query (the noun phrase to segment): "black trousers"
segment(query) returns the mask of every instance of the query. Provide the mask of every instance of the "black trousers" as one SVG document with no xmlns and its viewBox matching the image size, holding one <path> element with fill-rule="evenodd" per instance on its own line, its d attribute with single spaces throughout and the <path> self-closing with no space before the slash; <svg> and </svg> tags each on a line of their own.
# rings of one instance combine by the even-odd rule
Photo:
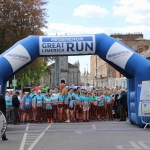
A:
<svg viewBox="0 0 150 150">
<path fill-rule="evenodd" d="M 126 119 L 126 106 L 121 106 L 120 109 L 120 120 L 121 120 L 125 121 Z"/>
<path fill-rule="evenodd" d="M 12 108 L 13 112 L 13 123 L 16 124 L 18 119 L 18 111 L 19 109 L 15 107 Z"/>
<path fill-rule="evenodd" d="M 4 133 L 2 137 L 2 139 L 5 139 L 6 138 L 6 134 Z"/>
</svg>

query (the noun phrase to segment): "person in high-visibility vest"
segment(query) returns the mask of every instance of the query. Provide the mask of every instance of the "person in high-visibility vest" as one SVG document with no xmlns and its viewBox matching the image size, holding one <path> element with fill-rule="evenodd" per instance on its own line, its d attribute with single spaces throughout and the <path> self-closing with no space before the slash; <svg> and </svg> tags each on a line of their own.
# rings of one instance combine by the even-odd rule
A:
<svg viewBox="0 0 150 150">
<path fill-rule="evenodd" d="M 42 91 L 49 92 L 49 88 L 48 85 L 47 87 L 45 83 L 42 88 Z"/>
</svg>

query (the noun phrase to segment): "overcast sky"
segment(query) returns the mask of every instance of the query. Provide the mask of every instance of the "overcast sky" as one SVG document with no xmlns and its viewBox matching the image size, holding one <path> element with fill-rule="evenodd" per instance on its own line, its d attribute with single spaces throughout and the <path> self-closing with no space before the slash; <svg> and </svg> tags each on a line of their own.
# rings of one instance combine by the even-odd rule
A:
<svg viewBox="0 0 150 150">
<path fill-rule="evenodd" d="M 141 32 L 144 34 L 144 38 L 150 39 L 150 0 L 48 0 L 49 2 L 46 7 L 48 10 L 48 29 L 44 30 L 48 35 L 62 35 L 68 34 L 69 35 L 82 34 L 86 34 L 105 33 L 109 35 L 113 33 L 128 33 Z M 87 66 L 90 73 L 90 56 L 69 56 L 69 63 L 73 63 L 79 60 L 80 64 L 80 69 L 82 73 Z"/>
</svg>

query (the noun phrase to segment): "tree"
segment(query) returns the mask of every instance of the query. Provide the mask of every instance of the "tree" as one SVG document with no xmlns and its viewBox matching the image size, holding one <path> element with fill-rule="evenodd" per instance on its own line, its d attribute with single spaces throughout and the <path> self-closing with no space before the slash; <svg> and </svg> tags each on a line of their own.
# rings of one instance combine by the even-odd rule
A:
<svg viewBox="0 0 150 150">
<path fill-rule="evenodd" d="M 43 6 L 47 4 L 47 1 L 43 0 L 0 0 L 0 9 L 1 7 L 0 14 L 0 53 L 4 52 L 7 49 L 15 43 L 20 40 L 30 35 L 44 35 L 44 34 L 41 29 L 46 27 L 46 25 L 45 25 L 47 22 L 45 18 L 47 16 L 46 11 L 46 10 Z"/>
<path fill-rule="evenodd" d="M 46 22 L 47 24 L 46 18 L 47 16 L 46 11 L 47 10 L 43 7 L 49 2 L 45 0 L 0 0 L 0 53 L 2 53 L 18 41 L 30 35 L 44 35 L 43 31 L 42 33 L 42 28 L 46 28 Z M 23 70 L 19 72 L 16 76 L 18 79 L 18 83 L 25 85 L 26 85 L 29 80 L 29 67 L 30 69 L 30 77 L 32 82 L 30 83 L 35 83 L 35 81 L 39 80 L 39 79 L 44 72 L 47 71 L 47 67 L 46 62 L 47 64 L 48 59 L 44 59 L 45 61 L 44 63 L 43 58 L 38 58 L 37 60 Z M 41 68 L 42 68 L 43 72 L 40 72 Z"/>
<path fill-rule="evenodd" d="M 46 75 L 49 70 L 47 70 L 48 68 L 45 64 L 44 60 L 42 59 L 44 58 L 39 58 L 34 61 L 34 62 L 24 69 L 17 74 L 16 73 L 16 77 L 18 81 L 17 83 L 19 87 L 25 87 L 23 86 L 27 87 L 25 86 L 39 85 L 40 83 L 40 78 L 44 75 Z"/>
</svg>

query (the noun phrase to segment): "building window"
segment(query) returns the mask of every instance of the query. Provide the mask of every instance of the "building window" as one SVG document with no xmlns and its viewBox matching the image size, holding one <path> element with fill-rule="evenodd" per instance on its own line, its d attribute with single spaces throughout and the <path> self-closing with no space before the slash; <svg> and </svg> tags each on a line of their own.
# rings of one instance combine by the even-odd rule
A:
<svg viewBox="0 0 150 150">
<path fill-rule="evenodd" d="M 118 81 L 116 81 L 116 86 L 118 86 Z"/>
</svg>

